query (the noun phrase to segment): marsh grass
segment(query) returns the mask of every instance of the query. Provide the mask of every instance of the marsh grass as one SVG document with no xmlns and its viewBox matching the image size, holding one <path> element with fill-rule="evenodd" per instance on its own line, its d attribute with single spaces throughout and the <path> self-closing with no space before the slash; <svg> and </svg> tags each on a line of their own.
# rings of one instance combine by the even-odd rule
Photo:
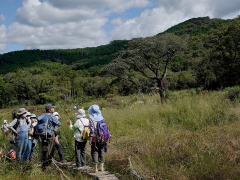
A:
<svg viewBox="0 0 240 180">
<path fill-rule="evenodd" d="M 129 161 L 124 158 L 130 157 L 134 168 L 142 177 L 148 177 L 156 175 L 158 179 L 237 179 L 240 175 L 239 165 L 240 159 L 240 125 L 239 121 L 240 113 L 240 109 L 238 105 L 234 104 L 226 98 L 226 92 L 201 92 L 196 94 L 194 90 L 173 92 L 168 96 L 167 103 L 163 105 L 159 104 L 159 96 L 141 98 L 137 96 L 120 97 L 116 97 L 117 102 L 109 103 L 104 99 L 97 99 L 92 102 L 79 105 L 87 109 L 91 104 L 96 103 L 102 108 L 102 113 L 108 123 L 112 137 L 111 141 L 108 145 L 108 149 L 105 166 L 108 170 L 114 173 L 121 179 L 136 179 L 130 175 Z M 74 115 L 75 111 L 66 114 L 63 108 L 56 108 L 61 116 L 60 122 L 62 122 L 60 140 L 63 146 L 66 159 L 74 162 L 74 148 L 73 131 L 70 131 L 66 123 L 67 119 L 75 120 Z M 33 169 L 23 172 L 19 172 L 21 177 L 33 177 L 37 176 L 41 177 L 42 170 L 35 167 Z M 9 113 L 14 109 L 4 110 L 1 115 L 3 119 L 10 117 Z M 47 175 L 47 179 L 57 176 L 55 170 L 51 169 Z M 13 180 L 13 175 L 12 171 L 8 171 L 3 176 Z M 88 164 L 91 165 L 90 149 L 88 145 Z M 72 180 L 78 176 L 70 173 Z M 1 145 L 5 140 L 0 139 Z M 6 169 L 6 165 L 1 169 Z M 59 107 L 61 104 L 55 104 Z M 55 153 L 55 157 L 59 156 Z M 35 153 L 36 158 L 38 153 Z"/>
</svg>

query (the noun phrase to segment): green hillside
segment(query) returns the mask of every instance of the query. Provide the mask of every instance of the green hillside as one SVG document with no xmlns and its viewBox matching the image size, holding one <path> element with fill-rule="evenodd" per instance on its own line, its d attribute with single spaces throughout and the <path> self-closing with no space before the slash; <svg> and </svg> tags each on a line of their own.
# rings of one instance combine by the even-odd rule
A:
<svg viewBox="0 0 240 180">
<path fill-rule="evenodd" d="M 192 36 L 194 36 L 202 34 L 207 34 L 211 29 L 215 29 L 221 25 L 226 23 L 227 24 L 233 21 L 232 19 L 226 20 L 221 19 L 219 18 L 215 18 L 211 19 L 208 17 L 199 17 L 197 18 L 193 18 L 178 24 L 173 26 L 165 31 L 161 33 L 160 33 L 156 35 L 160 35 L 164 33 L 172 33 L 176 35 L 180 35 L 189 34 Z"/>
<path fill-rule="evenodd" d="M 114 57 L 115 53 L 122 49 L 126 49 L 125 44 L 128 43 L 128 40 L 115 40 L 106 45 L 95 47 L 90 47 L 74 49 L 48 50 L 26 50 L 11 52 L 4 54 L 0 55 L 0 74 L 5 74 L 9 72 L 15 71 L 17 69 L 34 66 L 37 62 L 41 61 L 52 62 L 57 62 L 63 64 L 69 65 L 75 70 L 80 70 L 87 69 L 94 66 L 98 66 L 99 69 L 104 65 L 109 63 Z"/>
</svg>

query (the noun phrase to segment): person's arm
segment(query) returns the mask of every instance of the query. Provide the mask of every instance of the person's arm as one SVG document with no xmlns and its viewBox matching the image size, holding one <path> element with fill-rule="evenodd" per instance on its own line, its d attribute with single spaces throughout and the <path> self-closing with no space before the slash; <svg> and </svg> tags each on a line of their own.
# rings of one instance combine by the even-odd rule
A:
<svg viewBox="0 0 240 180">
<path fill-rule="evenodd" d="M 32 131 L 31 126 L 32 121 L 31 120 L 27 120 L 30 122 L 27 124 L 28 129 L 28 133 L 29 133 Z M 30 135 L 31 134 L 29 134 L 29 135 Z"/>
<path fill-rule="evenodd" d="M 55 126 L 61 126 L 61 124 L 59 120 L 53 115 L 52 114 L 52 119 L 54 127 Z"/>
<path fill-rule="evenodd" d="M 77 120 L 73 126 L 71 120 L 70 123 L 69 129 L 70 127 L 70 129 L 75 131 L 76 130 L 79 128 L 79 120 Z"/>
<path fill-rule="evenodd" d="M 7 125 L 7 128 L 10 129 L 15 133 L 18 132 L 12 127 L 17 123 L 17 119 L 14 119 L 11 123 Z"/>
</svg>

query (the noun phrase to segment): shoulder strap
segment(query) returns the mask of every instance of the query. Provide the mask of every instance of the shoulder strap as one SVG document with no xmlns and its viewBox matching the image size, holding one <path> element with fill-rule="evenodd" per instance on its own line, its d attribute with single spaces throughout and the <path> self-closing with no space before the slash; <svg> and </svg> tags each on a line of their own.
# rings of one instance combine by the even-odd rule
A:
<svg viewBox="0 0 240 180">
<path fill-rule="evenodd" d="M 82 133 L 80 129 L 78 127 L 78 130 L 80 131 L 80 135 Z M 82 118 L 78 119 L 82 122 L 84 128 L 84 125 L 81 119 Z"/>
<path fill-rule="evenodd" d="M 84 126 L 83 122 L 82 122 L 81 117 L 79 120 L 81 121 L 83 125 Z"/>
</svg>

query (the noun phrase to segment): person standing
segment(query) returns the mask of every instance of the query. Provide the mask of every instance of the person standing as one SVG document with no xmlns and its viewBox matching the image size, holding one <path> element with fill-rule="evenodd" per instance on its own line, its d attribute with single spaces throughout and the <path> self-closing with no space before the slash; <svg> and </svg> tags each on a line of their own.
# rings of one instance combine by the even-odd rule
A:
<svg viewBox="0 0 240 180">
<path fill-rule="evenodd" d="M 107 126 L 103 116 L 102 115 L 99 106 L 95 104 L 89 107 L 88 111 L 90 119 L 90 126 L 89 124 L 90 130 L 90 134 L 89 143 L 91 146 L 91 150 L 92 162 L 94 166 L 94 168 L 93 172 L 96 173 L 99 171 L 104 171 L 104 168 L 103 168 L 105 160 L 106 144 L 101 142 L 100 133 L 100 127 L 101 123 L 103 123 Z M 99 163 L 99 169 L 97 169 L 98 161 Z M 110 137 L 110 133 L 107 135 L 109 139 Z M 107 129 L 108 131 L 108 126 Z"/>
<path fill-rule="evenodd" d="M 86 152 L 87 140 L 85 140 L 82 138 L 82 134 L 84 130 L 85 127 L 89 128 L 89 121 L 86 117 L 85 112 L 83 109 L 79 109 L 77 113 L 75 113 L 75 115 L 77 118 L 77 120 L 73 126 L 71 120 L 66 121 L 69 126 L 70 130 L 74 130 L 75 131 L 74 135 L 75 143 L 75 147 L 76 163 L 76 167 L 82 167 L 86 166 Z"/>
<path fill-rule="evenodd" d="M 1 128 L 2 130 L 3 136 L 5 137 L 9 134 L 10 130 L 8 128 L 8 124 L 7 120 L 4 120 L 4 123 Z"/>
<path fill-rule="evenodd" d="M 47 161 L 52 159 L 54 150 L 55 140 L 55 135 L 54 130 L 55 132 L 55 126 L 61 126 L 61 124 L 55 116 L 53 115 L 55 107 L 51 104 L 45 105 L 46 113 L 38 117 L 37 120 L 38 120 L 37 131 L 40 137 L 39 149 L 40 151 L 40 158 L 43 162 L 43 168 L 51 163 L 51 161 L 47 162 Z M 45 126 L 46 124 L 46 128 Z"/>
<path fill-rule="evenodd" d="M 32 142 L 31 140 L 32 144 L 29 158 L 29 161 L 32 161 L 33 159 L 33 155 L 35 148 L 37 144 L 37 140 L 36 140 L 34 136 L 33 138 L 35 128 L 37 125 L 37 119 L 35 114 L 31 114 L 31 118 L 30 116 L 31 120 L 31 127 L 30 125 L 32 132 L 31 130 L 32 134 L 31 138 Z"/>
<path fill-rule="evenodd" d="M 31 113 L 29 112 L 27 112 L 26 115 L 26 121 L 29 127 L 28 132 L 28 141 L 26 150 L 24 154 L 23 153 L 23 157 L 25 160 L 26 158 L 29 163 L 30 161 L 30 156 L 32 145 L 33 136 L 32 138 L 33 134 L 33 127 L 31 122 L 31 118 L 29 117 L 31 117 Z"/>
<path fill-rule="evenodd" d="M 57 131 L 54 132 L 58 132 L 55 134 L 55 142 L 54 153 L 56 149 L 57 150 L 59 155 L 60 161 L 61 163 L 65 163 L 67 161 L 64 159 L 64 155 L 62 145 L 60 143 L 58 138 L 59 134 L 56 134 L 61 131 L 58 130 L 58 127 L 56 127 Z M 53 114 L 59 121 L 60 117 L 60 116 L 58 112 L 54 112 Z"/>
<path fill-rule="evenodd" d="M 25 157 L 21 157 L 25 154 L 27 148 L 28 138 L 28 132 L 30 125 L 30 123 L 28 126 L 26 119 L 26 114 L 27 112 L 25 108 L 20 108 L 17 113 L 18 117 L 18 118 L 13 120 L 8 126 L 9 130 L 10 128 L 16 136 L 15 141 L 16 141 L 15 146 L 16 146 L 17 154 L 16 155 L 18 160 L 22 160 L 23 158 L 25 161 Z"/>
</svg>

